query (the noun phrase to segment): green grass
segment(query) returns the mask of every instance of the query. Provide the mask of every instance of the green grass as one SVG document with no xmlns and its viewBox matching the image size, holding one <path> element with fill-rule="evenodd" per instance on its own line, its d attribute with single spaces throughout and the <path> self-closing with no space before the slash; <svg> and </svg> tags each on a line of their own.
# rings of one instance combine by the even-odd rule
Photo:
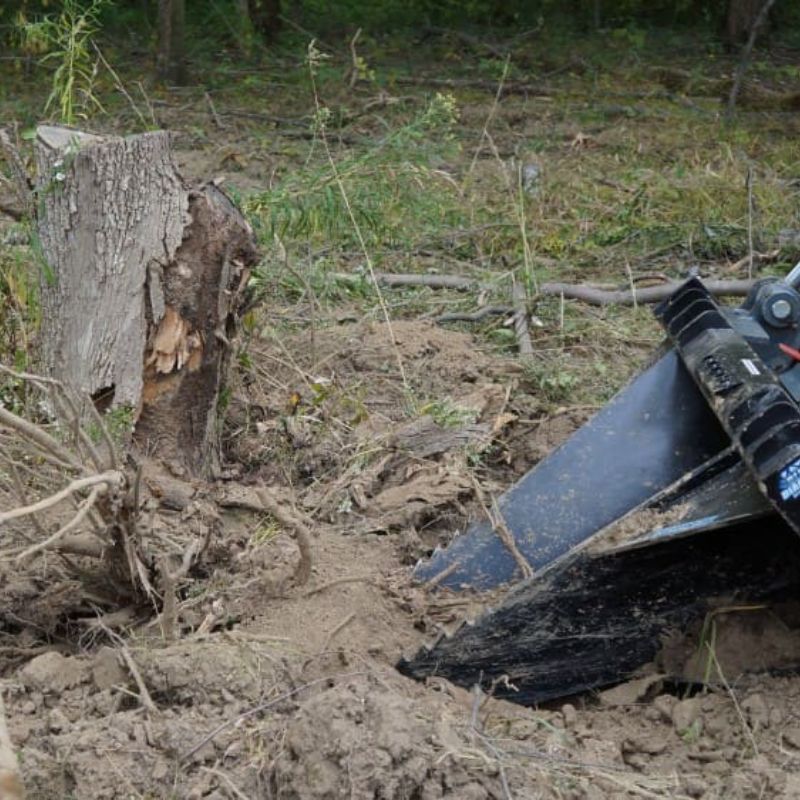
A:
<svg viewBox="0 0 800 800">
<path fill-rule="evenodd" d="M 244 186 L 238 195 L 257 232 L 265 258 L 253 278 L 253 287 L 273 308 L 315 305 L 315 326 L 323 328 L 341 313 L 380 319 L 378 304 L 355 228 L 345 206 L 345 193 L 376 271 L 469 273 L 483 286 L 479 294 L 420 289 L 384 290 L 385 301 L 394 319 L 508 303 L 512 273 L 528 289 L 532 308 L 545 325 L 532 331 L 537 357 L 524 376 L 524 386 L 552 403 L 591 402 L 609 397 L 660 338 L 647 309 L 598 309 L 535 295 L 536 282 L 555 280 L 599 282 L 625 288 L 631 276 L 655 273 L 678 277 L 697 266 L 703 274 L 728 275 L 726 266 L 747 254 L 748 224 L 747 172 L 753 174 L 753 231 L 756 250 L 775 250 L 780 231 L 800 230 L 798 121 L 789 116 L 745 113 L 726 126 L 716 97 L 670 98 L 652 77 L 654 67 L 681 67 L 698 86 L 731 68 L 716 42 L 698 34 L 621 28 L 612 36 L 577 35 L 553 28 L 546 53 L 523 41 L 512 48 L 508 79 L 548 85 L 548 97 L 505 96 L 492 114 L 493 92 L 467 87 L 441 96 L 434 87 L 400 85 L 399 77 L 426 75 L 499 81 L 505 61 L 486 52 L 476 53 L 452 36 L 413 44 L 415 68 L 409 67 L 409 38 L 395 34 L 382 40 L 364 34 L 358 46 L 363 81 L 351 89 L 346 38 L 335 39 L 315 75 L 321 106 L 318 114 L 304 61 L 307 40 L 295 33 L 255 65 L 227 54 L 198 72 L 205 83 L 181 95 L 182 110 L 166 120 L 183 131 L 183 146 L 213 154 L 223 147 L 236 149 L 250 164 L 264 164 L 259 187 Z M 464 328 L 476 333 L 479 345 L 510 353 L 517 349 L 512 331 L 497 317 Z M 760 52 L 752 76 L 792 88 L 800 80 L 781 58 Z M 256 108 L 279 121 L 231 118 L 225 131 L 215 131 L 202 94 L 210 87 L 217 110 Z M 8 328 L 11 309 L 28 308 L 27 289 L 20 295 L 19 271 L 29 251 L 18 247 L 13 289 L 2 283 L 4 324 Z M 136 126 L 108 75 L 100 75 L 96 88 L 101 104 Z M 532 194 L 518 192 L 517 168 L 533 162 L 540 167 L 540 180 Z M 0 110 L 26 115 L 27 106 L 4 83 L 0 93 Z M 146 65 L 118 65 L 112 62 L 128 89 L 142 78 Z M 766 271 L 785 272 L 800 254 L 785 246 Z M 15 80 L 36 105 L 47 93 L 19 74 Z M 150 99 L 174 104 L 178 101 L 161 87 L 148 85 Z M 91 124 L 99 129 L 116 120 L 95 111 Z M 306 325 L 302 313 L 270 325 Z M 249 330 L 260 330 L 259 313 L 249 316 Z M 323 132 L 332 151 L 333 169 L 323 146 Z M 224 167 L 234 187 L 240 173 Z M 25 325 L 35 326 L 34 304 Z M 492 142 L 480 137 L 486 123 Z"/>
</svg>

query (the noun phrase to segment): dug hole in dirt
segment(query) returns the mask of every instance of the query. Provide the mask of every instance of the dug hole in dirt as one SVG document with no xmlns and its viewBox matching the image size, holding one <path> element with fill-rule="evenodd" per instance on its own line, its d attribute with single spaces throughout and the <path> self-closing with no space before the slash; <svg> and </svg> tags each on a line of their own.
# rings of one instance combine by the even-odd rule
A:
<svg viewBox="0 0 800 800">
<path fill-rule="evenodd" d="M 228 412 L 228 474 L 215 488 L 153 478 L 148 486 L 154 524 L 165 536 L 194 524 L 210 528 L 204 571 L 179 597 L 175 638 L 168 642 L 152 619 L 128 620 L 116 637 L 85 622 L 92 612 L 74 586 L 50 582 L 47 564 L 38 563 L 36 572 L 2 575 L 6 712 L 30 798 L 241 798 L 405 800 L 516 798 L 800 798 L 800 679 L 778 673 L 800 656 L 800 617 L 791 603 L 781 610 L 722 606 L 690 630 L 668 635 L 659 658 L 628 684 L 534 710 L 455 687 L 440 679 L 414 683 L 394 670 L 397 660 L 501 598 L 453 593 L 410 583 L 410 566 L 481 511 L 475 496 L 475 472 L 486 492 L 499 493 L 583 422 L 586 413 L 545 411 L 522 383 L 518 364 L 477 350 L 472 337 L 423 322 L 395 322 L 396 349 L 383 324 L 347 321 L 323 330 L 258 340 L 247 353 L 251 365 L 233 389 Z M 297 546 L 276 520 L 258 509 L 252 493 L 262 482 L 273 487 L 285 506 L 312 523 L 312 578 L 304 586 L 293 585 Z M 409 423 L 409 389 L 420 399 L 421 414 Z M 403 361 L 407 385 L 398 377 L 397 353 Z"/>
</svg>

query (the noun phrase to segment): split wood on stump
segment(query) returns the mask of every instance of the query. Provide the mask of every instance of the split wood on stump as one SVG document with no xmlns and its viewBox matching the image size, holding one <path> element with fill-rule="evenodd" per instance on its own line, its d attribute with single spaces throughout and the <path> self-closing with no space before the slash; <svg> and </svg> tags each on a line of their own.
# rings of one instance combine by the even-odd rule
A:
<svg viewBox="0 0 800 800">
<path fill-rule="evenodd" d="M 129 408 L 134 423 L 133 445 L 138 451 L 198 477 L 213 477 L 219 466 L 218 401 L 229 361 L 230 347 L 249 274 L 257 258 L 253 231 L 225 194 L 213 184 L 189 186 L 181 178 L 172 159 L 167 131 L 125 137 L 96 136 L 61 127 L 39 126 L 36 137 L 38 229 L 43 260 L 41 285 L 43 358 L 49 375 L 92 396 L 100 411 Z"/>
</svg>

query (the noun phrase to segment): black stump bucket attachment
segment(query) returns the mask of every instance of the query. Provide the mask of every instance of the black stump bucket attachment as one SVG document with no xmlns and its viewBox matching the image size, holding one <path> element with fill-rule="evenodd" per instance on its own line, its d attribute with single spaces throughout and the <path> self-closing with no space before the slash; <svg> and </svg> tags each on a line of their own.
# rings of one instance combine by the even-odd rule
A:
<svg viewBox="0 0 800 800">
<path fill-rule="evenodd" d="M 498 501 L 504 536 L 491 523 L 478 523 L 415 569 L 415 577 L 455 590 L 491 588 L 519 580 L 520 554 L 534 570 L 534 576 L 518 583 L 498 608 L 397 665 L 404 674 L 420 679 L 437 674 L 461 685 L 497 685 L 501 696 L 530 705 L 625 680 L 658 653 L 665 631 L 684 628 L 722 603 L 773 603 L 800 598 L 800 302 L 800 264 L 785 281 L 767 278 L 756 285 L 741 308 L 721 308 L 697 278 L 689 280 L 655 310 L 672 348 L 633 381 L 561 447 L 536 466 Z M 513 536 L 516 554 L 508 548 L 507 535 Z"/>
</svg>

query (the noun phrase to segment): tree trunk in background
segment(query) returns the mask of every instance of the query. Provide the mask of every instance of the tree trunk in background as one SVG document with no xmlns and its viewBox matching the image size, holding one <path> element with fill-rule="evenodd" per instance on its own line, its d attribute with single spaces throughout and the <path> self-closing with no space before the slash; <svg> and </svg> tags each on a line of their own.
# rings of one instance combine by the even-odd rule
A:
<svg viewBox="0 0 800 800">
<path fill-rule="evenodd" d="M 157 70 L 160 78 L 181 86 L 187 82 L 187 73 L 185 55 L 185 0 L 159 0 Z"/>
<path fill-rule="evenodd" d="M 250 19 L 255 30 L 267 41 L 273 40 L 281 30 L 283 25 L 281 17 L 281 0 L 248 0 Z"/>
<path fill-rule="evenodd" d="M 735 49 L 740 45 L 747 41 L 755 21 L 764 3 L 764 0 L 729 0 L 726 18 L 725 31 L 725 43 L 728 48 Z M 763 25 L 762 32 L 769 26 Z"/>
<path fill-rule="evenodd" d="M 133 444 L 139 451 L 197 476 L 210 477 L 219 466 L 217 402 L 225 376 L 241 295 L 257 253 L 251 228 L 226 196 L 213 184 L 190 188 L 183 182 L 171 158 L 168 133 L 160 132 L 127 137 L 99 137 L 44 125 L 37 130 L 36 148 L 40 202 L 38 228 L 44 262 L 41 285 L 43 358 L 46 373 L 92 396 L 99 410 L 128 409 L 134 424 Z"/>
</svg>

